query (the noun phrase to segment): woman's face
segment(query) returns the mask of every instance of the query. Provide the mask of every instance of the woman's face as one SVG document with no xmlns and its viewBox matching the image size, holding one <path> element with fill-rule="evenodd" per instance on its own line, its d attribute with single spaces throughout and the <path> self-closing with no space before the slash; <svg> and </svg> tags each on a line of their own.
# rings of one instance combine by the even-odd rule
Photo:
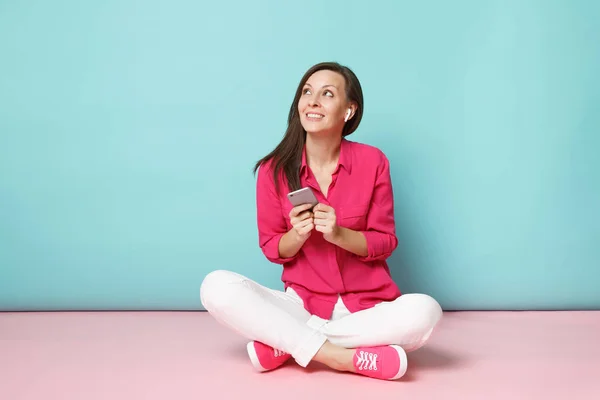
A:
<svg viewBox="0 0 600 400">
<path fill-rule="evenodd" d="M 345 79 L 341 74 L 328 70 L 320 70 L 311 75 L 304 86 L 298 104 L 298 110 L 303 128 L 309 133 L 330 132 L 341 132 L 345 122 L 344 119 L 351 106 L 348 102 L 346 96 Z"/>
</svg>

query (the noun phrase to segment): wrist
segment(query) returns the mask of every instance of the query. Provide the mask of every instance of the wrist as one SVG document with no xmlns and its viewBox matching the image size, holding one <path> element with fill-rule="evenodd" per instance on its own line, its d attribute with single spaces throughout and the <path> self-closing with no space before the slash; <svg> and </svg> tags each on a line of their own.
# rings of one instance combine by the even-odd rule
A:
<svg viewBox="0 0 600 400">
<path fill-rule="evenodd" d="M 300 245 L 305 243 L 309 236 L 309 234 L 301 235 L 297 232 L 295 228 L 292 228 L 289 233 L 291 234 L 291 239 L 296 243 Z"/>
<path fill-rule="evenodd" d="M 326 236 L 325 238 L 331 243 L 335 245 L 339 245 L 343 238 L 343 227 L 336 226 L 331 233 Z"/>
</svg>

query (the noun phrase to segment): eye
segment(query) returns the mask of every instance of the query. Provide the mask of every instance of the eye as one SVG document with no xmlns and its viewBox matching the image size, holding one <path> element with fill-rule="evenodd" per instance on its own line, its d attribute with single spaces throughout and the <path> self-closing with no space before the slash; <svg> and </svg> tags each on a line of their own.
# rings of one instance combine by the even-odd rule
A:
<svg viewBox="0 0 600 400">
<path fill-rule="evenodd" d="M 305 94 L 303 95 L 310 94 L 310 89 L 306 88 L 303 90 L 303 94 Z"/>
<path fill-rule="evenodd" d="M 327 96 L 332 97 L 333 97 L 333 93 L 331 91 L 327 90 L 323 93 Z"/>
</svg>

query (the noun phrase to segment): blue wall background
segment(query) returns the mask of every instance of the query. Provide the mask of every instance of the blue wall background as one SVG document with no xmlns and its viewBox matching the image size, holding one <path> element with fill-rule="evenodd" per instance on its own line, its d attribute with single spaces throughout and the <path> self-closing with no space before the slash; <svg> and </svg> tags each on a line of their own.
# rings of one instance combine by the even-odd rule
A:
<svg viewBox="0 0 600 400">
<path fill-rule="evenodd" d="M 391 160 L 400 246 L 390 261 L 395 278 L 404 292 L 426 292 L 437 298 L 446 309 L 563 309 L 600 307 L 600 101 L 599 2 L 590 1 L 342 1 L 287 3 L 266 0 L 209 2 L 148 0 L 88 2 L 68 1 L 0 1 L 0 310 L 97 309 L 200 309 L 198 286 L 208 271 L 219 268 L 236 270 L 272 288 L 281 288 L 279 266 L 266 262 L 257 245 L 252 165 L 280 140 L 296 85 L 307 67 L 324 60 L 335 60 L 353 67 L 364 87 L 366 107 L 363 123 L 352 139 L 381 147 Z"/>
</svg>

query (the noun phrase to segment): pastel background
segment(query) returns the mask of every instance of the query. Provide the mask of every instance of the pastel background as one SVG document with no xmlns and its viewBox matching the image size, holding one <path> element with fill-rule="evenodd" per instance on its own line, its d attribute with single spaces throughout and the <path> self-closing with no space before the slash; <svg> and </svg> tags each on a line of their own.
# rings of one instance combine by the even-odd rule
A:
<svg viewBox="0 0 600 400">
<path fill-rule="evenodd" d="M 404 292 L 424 292 L 436 297 L 445 309 L 600 309 L 600 50 L 600 2 L 580 0 L 436 1 L 234 1 L 208 2 L 169 0 L 83 2 L 59 1 L 0 1 L 0 310 L 200 309 L 199 284 L 211 269 L 232 269 L 273 288 L 281 288 L 280 266 L 269 263 L 258 249 L 252 165 L 280 141 L 296 85 L 306 69 L 316 62 L 334 60 L 350 66 L 362 81 L 366 108 L 362 125 L 352 139 L 380 147 L 391 161 L 400 247 L 389 260 L 394 278 Z"/>
</svg>

